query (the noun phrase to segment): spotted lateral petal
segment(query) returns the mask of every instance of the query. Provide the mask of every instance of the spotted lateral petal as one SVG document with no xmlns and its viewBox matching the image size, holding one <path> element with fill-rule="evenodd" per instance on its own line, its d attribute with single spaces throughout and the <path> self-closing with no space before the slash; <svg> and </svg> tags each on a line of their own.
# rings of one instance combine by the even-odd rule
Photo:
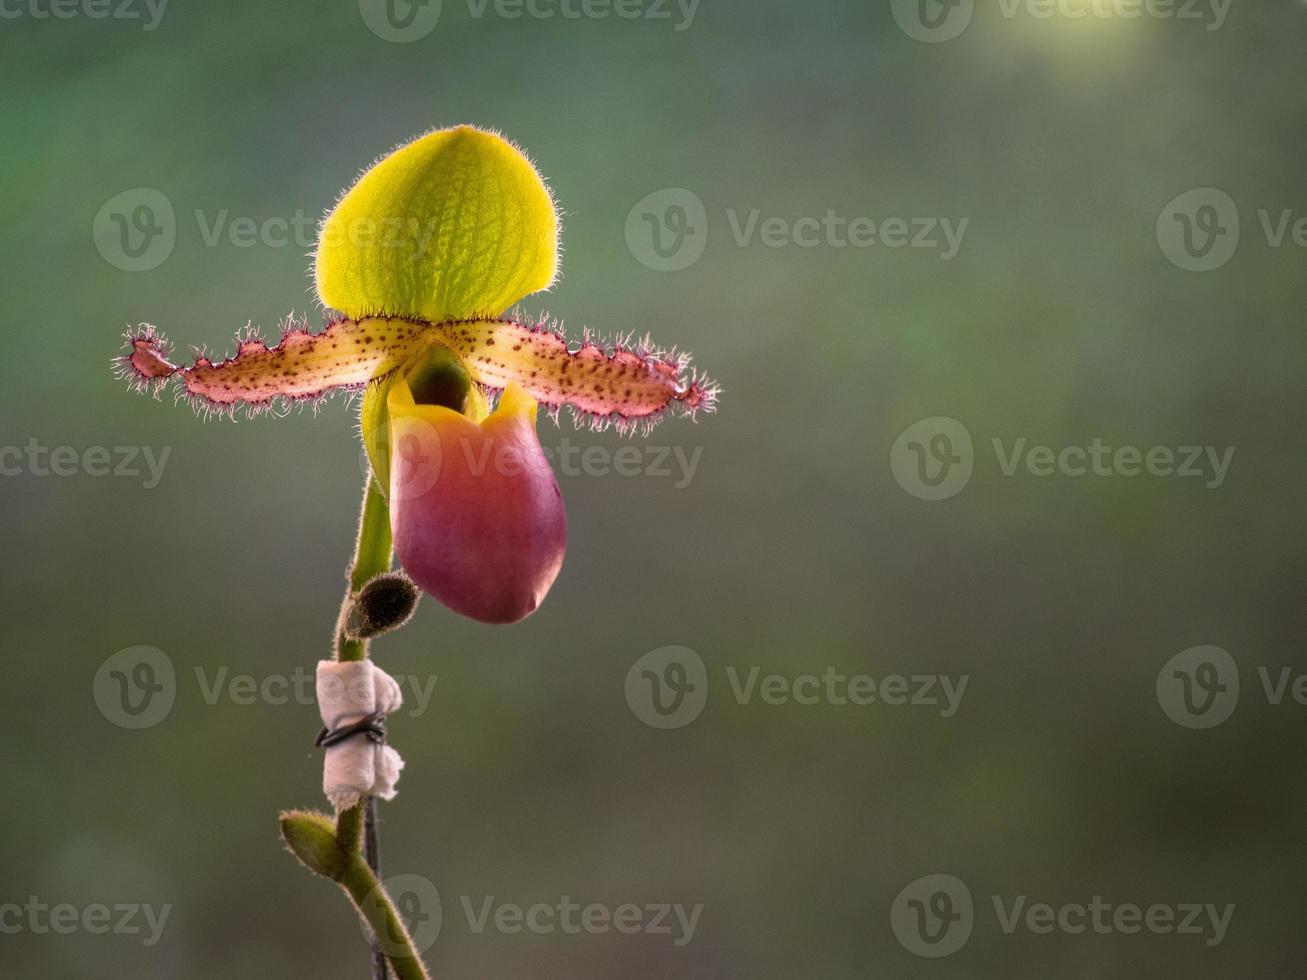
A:
<svg viewBox="0 0 1307 980">
<path fill-rule="evenodd" d="M 399 319 L 367 318 L 334 320 L 317 334 L 309 332 L 305 321 L 286 320 L 279 343 L 269 347 L 248 329 L 237 337 L 237 353 L 216 363 L 201 353 L 190 367 L 180 367 L 170 362 L 170 346 L 151 325 L 126 334 L 127 350 L 114 361 L 118 374 L 139 389 L 156 392 L 167 383 L 176 383 L 178 393 L 201 411 L 231 414 L 242 406 L 251 414 L 286 408 L 292 403 L 320 399 L 334 390 L 356 390 L 394 370 L 421 346 L 435 339 L 428 324 Z"/>
<path fill-rule="evenodd" d="M 689 355 L 654 350 L 648 342 L 600 344 L 587 333 L 580 344 L 570 345 L 556 325 L 546 322 L 527 323 L 511 318 L 454 321 L 435 326 L 440 340 L 464 360 L 476 381 L 490 388 L 503 389 L 514 381 L 555 414 L 562 405 L 571 406 L 579 423 L 587 422 L 596 430 L 613 423 L 619 430 L 649 429 L 670 410 L 693 416 L 698 411 L 713 412 L 718 392 L 717 384 L 691 370 Z"/>
</svg>

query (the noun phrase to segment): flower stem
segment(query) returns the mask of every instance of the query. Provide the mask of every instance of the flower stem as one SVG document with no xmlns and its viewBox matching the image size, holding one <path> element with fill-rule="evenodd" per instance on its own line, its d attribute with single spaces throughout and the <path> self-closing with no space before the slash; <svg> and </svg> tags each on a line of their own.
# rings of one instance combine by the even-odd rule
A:
<svg viewBox="0 0 1307 980">
<path fill-rule="evenodd" d="M 374 477 L 370 473 L 366 483 L 355 553 L 349 576 L 349 587 L 343 601 L 335 638 L 336 658 L 340 661 L 361 661 L 367 657 L 368 641 L 347 639 L 343 625 L 351 604 L 353 594 L 370 579 L 389 570 L 391 564 L 392 540 L 387 504 Z M 365 806 L 361 800 L 359 805 L 342 812 L 337 818 L 337 836 L 342 846 L 352 853 L 360 850 L 363 838 Z"/>
<path fill-rule="evenodd" d="M 415 950 L 410 937 L 391 899 L 373 872 L 358 855 L 353 855 L 339 882 L 351 898 L 375 936 L 383 939 L 387 948 L 385 955 L 399 980 L 430 980 L 430 976 Z"/>
<path fill-rule="evenodd" d="M 365 804 L 360 804 L 366 806 L 364 824 L 364 855 L 365 863 L 377 878 L 381 878 L 379 846 L 379 833 L 377 801 L 375 797 L 368 797 Z M 380 945 L 374 941 L 372 950 L 373 956 L 373 980 L 388 980 L 387 963 L 386 957 Z"/>
<path fill-rule="evenodd" d="M 379 881 L 379 845 L 375 798 L 365 797 L 356 805 L 337 816 L 335 833 L 338 843 L 350 856 L 350 870 L 341 881 L 377 937 L 388 937 L 387 944 L 394 952 L 384 951 L 380 940 L 373 942 L 373 980 L 387 980 L 387 958 L 392 965 L 399 980 L 426 980 L 428 975 L 396 913 L 392 902 Z M 367 658 L 368 640 L 347 638 L 343 627 L 356 592 L 372 578 L 390 570 L 393 544 L 387 504 L 375 477 L 370 474 L 366 483 L 355 553 L 349 576 L 349 584 L 338 620 L 335 639 L 336 658 L 340 661 L 361 661 Z"/>
<path fill-rule="evenodd" d="M 349 589 L 345 597 L 341 619 L 337 626 L 336 650 L 339 661 L 356 661 L 365 659 L 367 652 L 367 640 L 348 640 L 344 635 L 343 623 L 354 593 L 372 578 L 389 570 L 392 556 L 392 538 L 387 504 L 374 477 L 369 475 L 366 486 L 354 559 L 349 576 Z"/>
</svg>

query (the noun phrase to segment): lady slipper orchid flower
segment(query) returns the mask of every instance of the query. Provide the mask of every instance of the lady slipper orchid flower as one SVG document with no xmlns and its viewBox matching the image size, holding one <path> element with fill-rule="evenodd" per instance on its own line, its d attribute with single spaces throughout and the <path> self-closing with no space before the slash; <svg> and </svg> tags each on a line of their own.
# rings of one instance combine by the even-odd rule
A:
<svg viewBox="0 0 1307 980">
<path fill-rule="evenodd" d="M 130 332 L 117 369 L 138 388 L 155 392 L 169 384 L 201 413 L 285 412 L 292 404 L 318 401 L 332 391 L 363 392 L 362 434 L 373 472 L 387 498 L 396 554 L 403 569 L 422 589 L 461 615 L 499 624 L 520 620 L 537 607 L 560 571 L 567 539 L 562 496 L 536 435 L 536 407 L 542 403 L 555 420 L 564 404 L 591 427 L 647 431 L 668 412 L 713 411 L 718 387 L 691 369 L 688 355 L 656 351 L 649 342 L 602 344 L 588 334 L 571 346 L 555 324 L 504 314 L 524 296 L 551 286 L 557 273 L 558 223 L 554 203 L 542 179 L 522 152 L 494 133 L 464 126 L 430 133 L 392 151 L 364 173 L 322 222 L 315 260 L 316 286 L 322 306 L 339 311 L 319 333 L 289 318 L 276 345 L 268 346 L 247 326 L 232 356 L 216 362 L 200 353 L 188 368 L 173 364 L 168 345 L 151 325 Z"/>
<path fill-rule="evenodd" d="M 425 591 L 460 613 L 485 622 L 507 623 L 522 619 L 536 608 L 561 569 L 566 541 L 566 522 L 561 494 L 535 433 L 536 401 L 515 381 L 504 391 L 494 412 L 483 418 L 469 385 L 460 392 L 456 383 L 452 406 L 446 385 L 438 386 L 433 396 L 422 386 L 427 374 L 430 364 L 390 385 L 386 403 L 391 443 L 398 448 L 390 464 L 390 505 L 395 548 L 400 564 Z"/>
</svg>

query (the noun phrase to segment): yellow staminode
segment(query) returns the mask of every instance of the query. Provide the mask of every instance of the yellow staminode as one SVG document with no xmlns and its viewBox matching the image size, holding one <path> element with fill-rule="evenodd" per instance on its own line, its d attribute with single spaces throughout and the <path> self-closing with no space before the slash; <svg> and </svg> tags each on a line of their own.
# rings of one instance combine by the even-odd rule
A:
<svg viewBox="0 0 1307 980">
<path fill-rule="evenodd" d="M 497 135 L 465 125 L 427 134 L 384 157 L 360 177 L 323 223 L 314 272 L 321 302 L 353 318 L 377 314 L 417 317 L 434 322 L 498 315 L 526 295 L 549 286 L 556 274 L 558 226 L 554 203 L 540 175 L 520 151 Z"/>
</svg>

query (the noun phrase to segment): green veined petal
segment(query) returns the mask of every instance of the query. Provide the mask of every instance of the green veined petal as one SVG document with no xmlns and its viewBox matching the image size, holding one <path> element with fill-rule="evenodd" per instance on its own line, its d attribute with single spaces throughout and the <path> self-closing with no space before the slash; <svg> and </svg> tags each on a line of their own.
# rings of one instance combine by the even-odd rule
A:
<svg viewBox="0 0 1307 980">
<path fill-rule="evenodd" d="M 552 284 L 557 268 L 557 219 L 553 201 L 540 175 L 522 153 L 499 136 L 467 126 L 432 132 L 398 149 L 371 167 L 346 194 L 323 223 L 316 258 L 316 282 L 322 303 L 352 317 L 384 313 L 438 322 L 499 314 L 525 296 Z"/>
</svg>

